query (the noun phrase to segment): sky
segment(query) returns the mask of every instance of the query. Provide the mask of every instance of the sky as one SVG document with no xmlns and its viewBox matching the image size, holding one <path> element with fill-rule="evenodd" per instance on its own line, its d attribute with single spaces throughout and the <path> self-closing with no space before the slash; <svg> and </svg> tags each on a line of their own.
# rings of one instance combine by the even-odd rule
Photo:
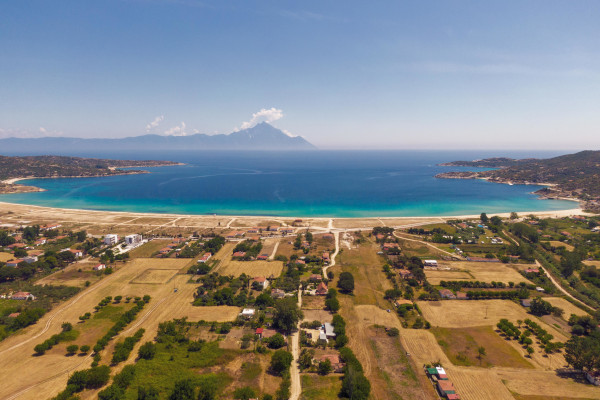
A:
<svg viewBox="0 0 600 400">
<path fill-rule="evenodd" d="M 121 137 L 148 134 L 179 135 L 228 133 L 266 121 L 292 135 L 300 135 L 322 149 L 600 149 L 600 1 L 373 1 L 307 1 L 85 0 L 5 0 L 0 3 L 0 137 L 20 136 Z"/>
</svg>

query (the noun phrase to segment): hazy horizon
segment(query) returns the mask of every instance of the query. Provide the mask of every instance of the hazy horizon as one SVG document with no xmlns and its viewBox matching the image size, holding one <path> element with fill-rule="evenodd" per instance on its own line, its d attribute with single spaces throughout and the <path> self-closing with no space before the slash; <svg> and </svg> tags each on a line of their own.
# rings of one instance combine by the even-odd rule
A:
<svg viewBox="0 0 600 400">
<path fill-rule="evenodd" d="M 0 138 L 50 136 L 120 138 L 152 133 L 162 135 L 225 134 L 266 121 L 289 134 L 301 136 L 321 149 L 537 149 L 571 151 L 600 148 L 600 117 L 595 107 L 600 101 L 600 9 L 595 1 L 567 2 L 554 1 L 508 2 L 496 4 L 464 1 L 448 2 L 367 4 L 360 2 L 282 2 L 252 1 L 236 4 L 190 0 L 110 0 L 99 3 L 80 2 L 61 3 L 34 0 L 1 3 L 0 49 L 6 62 L 0 64 Z"/>
</svg>

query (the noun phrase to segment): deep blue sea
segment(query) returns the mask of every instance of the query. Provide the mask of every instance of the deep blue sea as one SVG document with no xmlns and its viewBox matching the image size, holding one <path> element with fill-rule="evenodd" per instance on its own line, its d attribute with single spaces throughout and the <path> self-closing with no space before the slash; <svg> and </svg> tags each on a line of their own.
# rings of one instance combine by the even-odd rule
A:
<svg viewBox="0 0 600 400">
<path fill-rule="evenodd" d="M 69 178 L 28 180 L 21 183 L 45 188 L 45 192 L 20 194 L 0 195 L 0 201 L 65 208 L 141 212 L 193 214 L 264 215 L 310 217 L 380 217 L 403 216 L 442 216 L 486 213 L 556 210 L 574 208 L 577 203 L 558 200 L 540 200 L 531 193 L 540 187 L 534 186 L 494 184 L 479 180 L 449 180 L 433 178 L 436 173 L 464 168 L 436 166 L 441 162 L 482 158 L 494 156 L 529 157 L 550 157 L 558 154 L 548 152 L 464 151 L 315 151 L 311 152 L 195 152 L 82 154 L 78 155 L 125 159 L 159 159 L 185 162 L 183 166 L 149 168 L 150 174 L 92 178 Z"/>
</svg>

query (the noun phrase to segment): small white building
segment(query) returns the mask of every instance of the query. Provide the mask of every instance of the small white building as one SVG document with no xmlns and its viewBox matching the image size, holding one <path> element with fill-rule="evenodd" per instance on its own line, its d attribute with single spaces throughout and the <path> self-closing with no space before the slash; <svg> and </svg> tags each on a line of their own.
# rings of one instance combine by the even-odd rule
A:
<svg viewBox="0 0 600 400">
<path fill-rule="evenodd" d="M 587 372 L 586 373 L 586 379 L 592 384 L 596 386 L 600 386 L 600 371 L 589 371 Z"/>
<path fill-rule="evenodd" d="M 207 251 L 198 261 L 198 263 L 205 263 L 212 257 L 212 253 L 208 252 Z"/>
<path fill-rule="evenodd" d="M 119 240 L 119 238 L 117 234 L 106 234 L 104 238 L 104 244 L 111 246 L 117 244 Z"/>
<path fill-rule="evenodd" d="M 538 286 L 537 288 L 536 286 L 536 291 L 541 292 L 545 292 L 544 288 Z"/>
<path fill-rule="evenodd" d="M 98 271 L 106 269 L 106 265 L 104 264 L 99 264 L 95 266 L 94 265 L 93 270 Z"/>
<path fill-rule="evenodd" d="M 141 243 L 143 239 L 142 236 L 143 235 L 135 234 L 131 234 L 133 235 L 129 235 L 125 236 L 125 243 L 128 245 L 135 245 Z"/>
<path fill-rule="evenodd" d="M 248 309 L 244 308 L 240 314 L 240 315 L 247 319 L 252 318 L 255 314 L 255 309 Z"/>
<path fill-rule="evenodd" d="M 38 257 L 36 256 L 26 256 L 28 257 L 24 257 L 23 260 L 24 261 L 29 264 L 31 264 L 38 261 Z"/>
<path fill-rule="evenodd" d="M 336 334 L 334 332 L 334 328 L 332 324 L 327 322 L 324 325 L 324 331 L 327 338 L 327 339 L 331 339 L 335 338 Z"/>
<path fill-rule="evenodd" d="M 15 292 L 10 298 L 13 300 L 35 300 L 35 296 L 32 294 L 28 292 Z"/>
<path fill-rule="evenodd" d="M 267 288 L 269 284 L 269 280 L 267 279 L 263 276 L 264 277 L 256 277 L 252 280 L 253 284 L 255 281 L 261 288 L 263 290 Z"/>
<path fill-rule="evenodd" d="M 435 267 L 439 266 L 437 260 L 424 260 L 424 266 Z"/>
</svg>

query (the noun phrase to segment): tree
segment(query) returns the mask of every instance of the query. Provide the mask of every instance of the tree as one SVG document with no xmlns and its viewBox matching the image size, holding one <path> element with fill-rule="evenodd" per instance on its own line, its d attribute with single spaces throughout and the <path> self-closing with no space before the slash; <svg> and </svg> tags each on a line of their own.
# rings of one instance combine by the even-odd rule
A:
<svg viewBox="0 0 600 400">
<path fill-rule="evenodd" d="M 67 349 L 67 355 L 72 355 L 76 353 L 79 349 L 79 346 L 75 344 L 67 346 L 66 351 Z"/>
<path fill-rule="evenodd" d="M 194 387 L 190 379 L 183 379 L 185 380 L 180 380 L 176 382 L 173 390 L 167 399 L 171 400 L 194 400 Z"/>
<path fill-rule="evenodd" d="M 299 320 L 303 317 L 303 313 L 299 308 L 295 298 L 289 297 L 277 300 L 275 303 L 275 309 L 273 313 L 273 325 L 277 328 L 289 333 L 295 328 Z"/>
<path fill-rule="evenodd" d="M 88 345 L 82 345 L 79 350 L 80 350 L 81 353 L 87 354 L 89 352 L 90 348 L 90 346 Z"/>
<path fill-rule="evenodd" d="M 246 386 L 247 387 L 242 387 L 235 390 L 233 395 L 234 399 L 244 400 L 248 400 L 256 397 L 256 394 L 254 390 L 250 387 Z"/>
<path fill-rule="evenodd" d="M 155 358 L 154 357 L 156 353 L 156 346 L 154 343 L 150 342 L 146 342 L 141 346 L 140 347 L 138 351 L 138 356 L 142 359 L 151 360 L 149 359 Z"/>
<path fill-rule="evenodd" d="M 17 240 L 13 237 L 9 235 L 7 231 L 0 231 L 0 246 L 5 247 L 3 246 L 8 246 L 14 244 L 16 241 Z"/>
<path fill-rule="evenodd" d="M 530 356 L 534 353 L 534 349 L 530 346 L 527 346 L 526 351 L 527 351 L 529 356 Z"/>
<path fill-rule="evenodd" d="M 335 297 L 330 297 L 332 298 L 327 298 L 325 301 L 325 306 L 327 310 L 333 312 L 331 313 L 336 313 L 340 308 L 340 304 L 338 299 Z"/>
<path fill-rule="evenodd" d="M 369 396 L 370 392 L 370 384 L 366 377 L 361 372 L 357 371 L 353 368 L 348 368 L 348 369 L 344 376 L 342 383 L 341 395 L 348 398 L 352 400 L 367 400 Z"/>
<path fill-rule="evenodd" d="M 327 375 L 333 370 L 332 365 L 330 360 L 327 359 L 320 362 L 319 361 L 318 368 L 318 373 L 321 375 Z"/>
<path fill-rule="evenodd" d="M 99 366 L 90 368 L 87 372 L 87 377 L 86 388 L 90 389 L 94 389 L 99 388 L 105 385 L 109 381 L 110 377 L 110 368 L 104 364 L 103 366 Z"/>
<path fill-rule="evenodd" d="M 198 396 L 197 400 L 212 400 L 216 399 L 218 389 L 216 383 L 211 379 L 207 379 L 202 383 L 200 387 Z"/>
<path fill-rule="evenodd" d="M 510 219 L 513 220 L 518 219 L 519 217 L 517 213 L 515 212 L 511 212 L 510 215 Z"/>
<path fill-rule="evenodd" d="M 18 258 L 26 257 L 28 254 L 26 250 L 20 248 L 16 248 L 14 251 L 14 255 L 17 259 Z"/>
<path fill-rule="evenodd" d="M 594 370 L 600 368 L 600 337 L 597 333 L 592 336 L 583 337 L 573 336 L 565 343 L 565 361 L 575 369 L 587 371 Z"/>
<path fill-rule="evenodd" d="M 284 346 L 285 344 L 285 339 L 282 334 L 277 333 L 268 340 L 268 347 L 272 349 L 278 349 Z"/>
<path fill-rule="evenodd" d="M 285 350 L 278 350 L 273 353 L 271 360 L 270 370 L 276 375 L 280 376 L 289 369 L 293 360 L 293 355 L 289 352 Z"/>
<path fill-rule="evenodd" d="M 479 359 L 481 365 L 482 358 L 486 355 L 486 350 L 483 346 L 479 346 L 477 350 L 478 352 L 477 358 Z"/>
<path fill-rule="evenodd" d="M 532 301 L 530 307 L 530 312 L 537 316 L 541 316 L 551 314 L 554 308 L 550 303 L 544 300 L 540 296 L 536 296 Z"/>
<path fill-rule="evenodd" d="M 340 273 L 338 282 L 337 287 L 344 293 L 352 293 L 354 289 L 354 279 L 353 275 L 349 272 L 344 272 Z"/>
<path fill-rule="evenodd" d="M 115 385 L 110 385 L 105 389 L 99 392 L 98 395 L 98 399 L 103 400 L 120 400 L 124 398 L 124 390 L 121 388 Z"/>
<path fill-rule="evenodd" d="M 486 213 L 481 213 L 480 218 L 480 219 L 483 224 L 487 224 L 489 220 L 489 219 Z"/>
<path fill-rule="evenodd" d="M 47 343 L 45 342 L 39 344 L 34 347 L 34 351 L 36 352 L 36 355 L 41 355 L 45 354 L 45 351 L 47 351 L 49 347 Z"/>
<path fill-rule="evenodd" d="M 77 232 L 75 235 L 78 242 L 83 242 L 86 240 L 87 236 L 87 232 L 84 230 Z"/>
<path fill-rule="evenodd" d="M 300 370 L 304 370 L 310 368 L 312 365 L 312 360 L 314 356 L 314 351 L 313 349 L 303 348 L 298 360 Z"/>
<path fill-rule="evenodd" d="M 138 394 L 137 399 L 140 400 L 159 400 L 160 396 L 158 390 L 151 386 L 141 386 L 139 387 L 138 388 Z"/>
</svg>

